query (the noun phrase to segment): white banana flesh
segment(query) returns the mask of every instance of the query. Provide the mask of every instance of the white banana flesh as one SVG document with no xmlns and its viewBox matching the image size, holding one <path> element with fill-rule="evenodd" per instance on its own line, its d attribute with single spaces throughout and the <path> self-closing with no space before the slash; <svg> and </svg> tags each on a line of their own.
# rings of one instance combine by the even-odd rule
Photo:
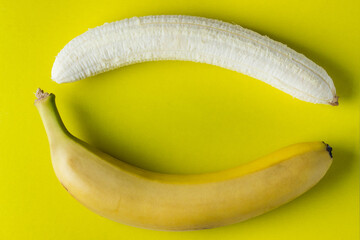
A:
<svg viewBox="0 0 360 240">
<path fill-rule="evenodd" d="M 59 83 L 72 82 L 123 66 L 146 61 L 173 60 L 190 61 L 211 64 L 239 72 L 260 80 L 301 100 L 314 103 L 338 105 L 335 86 L 332 80 L 323 68 L 319 66 L 312 61 L 281 43 L 240 26 L 216 20 L 200 17 L 176 15 L 160 15 L 156 16 L 135 17 L 105 24 L 90 30 L 70 41 L 60 52 L 56 58 L 52 70 L 52 79 Z"/>
<path fill-rule="evenodd" d="M 50 143 L 52 162 L 56 175 L 61 183 L 72 196 L 89 209 L 100 215 L 118 222 L 137 227 L 159 230 L 177 231 L 206 229 L 240 222 L 267 212 L 284 204 L 299 196 L 315 185 L 325 174 L 332 163 L 331 148 L 322 142 L 302 143 L 293 145 L 241 166 L 219 172 L 191 175 L 176 175 L 156 173 L 135 167 L 112 157 L 76 138 L 67 131 L 60 117 L 55 104 L 55 96 L 38 91 L 38 99 L 35 104 L 43 121 Z"/>
</svg>

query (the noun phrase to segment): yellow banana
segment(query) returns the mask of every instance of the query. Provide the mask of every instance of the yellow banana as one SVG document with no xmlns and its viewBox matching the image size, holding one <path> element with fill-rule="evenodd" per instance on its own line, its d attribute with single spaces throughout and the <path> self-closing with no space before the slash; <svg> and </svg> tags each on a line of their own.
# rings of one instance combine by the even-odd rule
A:
<svg viewBox="0 0 360 240">
<path fill-rule="evenodd" d="M 43 121 L 50 143 L 52 162 L 57 178 L 69 193 L 81 203 L 91 210 L 100 215 L 118 222 L 138 227 L 150 229 L 179 231 L 211 228 L 239 222 L 262 214 L 290 201 L 305 192 L 317 183 L 325 174 L 332 163 L 331 148 L 322 142 L 302 143 L 293 145 L 282 149 L 256 160 L 235 168 L 218 172 L 192 175 L 178 175 L 164 174 L 148 171 L 125 163 L 106 154 L 71 135 L 66 129 L 57 110 L 55 103 L 55 96 L 38 90 L 35 104 Z"/>
</svg>

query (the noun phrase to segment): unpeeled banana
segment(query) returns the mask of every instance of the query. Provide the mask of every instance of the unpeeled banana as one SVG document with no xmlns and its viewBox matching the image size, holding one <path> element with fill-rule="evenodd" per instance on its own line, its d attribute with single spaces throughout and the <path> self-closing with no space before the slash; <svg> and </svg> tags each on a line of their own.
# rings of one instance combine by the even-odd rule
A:
<svg viewBox="0 0 360 240">
<path fill-rule="evenodd" d="M 282 149 L 256 160 L 235 168 L 218 172 L 192 175 L 175 175 L 152 172 L 133 166 L 112 157 L 76 138 L 68 132 L 61 119 L 55 104 L 55 96 L 38 90 L 36 94 L 38 98 L 35 103 L 44 124 L 50 144 L 52 163 L 57 177 L 66 190 L 77 200 L 91 210 L 100 215 L 118 222 L 143 228 L 175 231 L 203 229 L 216 227 L 239 222 L 260 215 L 292 200 L 308 190 L 318 182 L 325 174 L 332 163 L 331 148 L 322 142 L 300 143 Z"/>
<path fill-rule="evenodd" d="M 291 95 L 296 98 L 309 102 L 334 105 L 338 105 L 338 99 L 334 83 L 325 70 L 303 55 L 298 53 L 281 43 L 240 26 L 216 20 L 200 17 L 171 15 L 136 17 L 106 24 L 88 31 L 70 41 L 60 52 L 56 58 L 52 70 L 52 79 L 59 83 L 72 82 L 123 66 L 145 61 L 166 60 L 178 60 L 191 61 L 211 64 L 239 72 L 260 80 Z"/>
</svg>

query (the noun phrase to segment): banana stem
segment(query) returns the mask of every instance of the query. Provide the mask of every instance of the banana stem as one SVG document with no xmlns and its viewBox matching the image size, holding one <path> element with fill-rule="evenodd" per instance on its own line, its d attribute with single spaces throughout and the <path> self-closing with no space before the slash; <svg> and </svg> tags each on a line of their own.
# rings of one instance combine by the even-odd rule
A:
<svg viewBox="0 0 360 240">
<path fill-rule="evenodd" d="M 66 128 L 61 118 L 56 106 L 55 99 L 55 95 L 51 93 L 50 94 L 45 92 L 39 88 L 35 94 L 37 98 L 34 103 L 38 110 L 41 118 L 45 127 L 46 132 L 51 146 L 55 141 L 57 142 L 61 139 L 71 136 L 71 135 Z"/>
</svg>

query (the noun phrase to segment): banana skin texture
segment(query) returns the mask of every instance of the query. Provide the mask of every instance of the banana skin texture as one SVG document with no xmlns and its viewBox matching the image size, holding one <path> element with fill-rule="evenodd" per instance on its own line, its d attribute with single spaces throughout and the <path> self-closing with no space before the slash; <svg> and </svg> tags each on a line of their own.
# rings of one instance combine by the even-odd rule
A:
<svg viewBox="0 0 360 240">
<path fill-rule="evenodd" d="M 326 173 L 332 162 L 331 148 L 327 144 L 320 142 L 301 143 L 289 146 L 241 166 L 218 172 L 190 175 L 175 175 L 152 172 L 125 163 L 93 147 L 71 135 L 66 129 L 57 110 L 55 103 L 55 95 L 46 93 L 38 90 L 35 104 L 43 121 L 50 145 L 52 162 L 56 176 L 67 191 L 78 201 L 92 211 L 102 216 L 120 223 L 142 228 L 157 230 L 176 231 L 195 230 L 213 228 L 243 221 L 265 213 L 294 199 L 313 187 Z"/>
</svg>

